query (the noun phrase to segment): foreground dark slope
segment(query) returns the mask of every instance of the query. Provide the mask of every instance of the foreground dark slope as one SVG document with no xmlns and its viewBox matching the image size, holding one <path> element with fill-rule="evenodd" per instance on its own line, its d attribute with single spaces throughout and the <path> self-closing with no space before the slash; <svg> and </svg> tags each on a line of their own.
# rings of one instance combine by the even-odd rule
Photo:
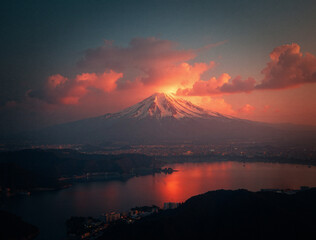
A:
<svg viewBox="0 0 316 240">
<path fill-rule="evenodd" d="M 3 240 L 29 240 L 33 239 L 37 236 L 39 232 L 38 228 L 32 225 L 25 222 L 19 217 L 15 215 L 5 211 L 0 210 L 0 239 Z"/>
<path fill-rule="evenodd" d="M 311 190 L 303 191 L 293 195 L 280 194 L 271 192 L 259 192 L 255 193 L 244 190 L 232 191 L 226 191 L 222 190 L 210 192 L 200 195 L 191 198 L 178 208 L 174 210 L 168 210 L 151 217 L 144 218 L 144 219 L 131 225 L 119 225 L 112 227 L 109 231 L 105 233 L 102 239 L 127 239 L 131 240 L 154 239 L 171 239 L 175 240 L 179 239 L 315 239 L 316 230 L 315 226 L 316 222 L 316 188 Z"/>
</svg>

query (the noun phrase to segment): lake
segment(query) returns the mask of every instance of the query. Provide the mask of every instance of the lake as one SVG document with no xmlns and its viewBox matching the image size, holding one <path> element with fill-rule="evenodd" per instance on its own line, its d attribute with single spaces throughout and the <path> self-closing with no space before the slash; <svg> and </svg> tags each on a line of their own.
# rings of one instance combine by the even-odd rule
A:
<svg viewBox="0 0 316 240">
<path fill-rule="evenodd" d="M 316 167 L 309 167 L 304 165 L 265 163 L 216 162 L 209 163 L 186 163 L 170 165 L 168 166 L 180 171 L 168 175 L 160 174 L 137 177 L 132 178 L 126 181 L 118 181 L 96 182 L 78 183 L 70 188 L 57 191 L 45 192 L 37 193 L 30 196 L 19 196 L 6 199 L 2 208 L 21 216 L 23 220 L 38 226 L 40 230 L 40 234 L 36 239 L 43 240 L 57 240 L 66 238 L 66 232 L 65 221 L 71 216 L 98 216 L 108 211 L 114 210 L 119 211 L 125 211 L 136 206 L 152 205 L 154 204 L 162 207 L 164 202 L 182 202 L 194 195 L 200 194 L 208 191 L 220 189 L 239 189 L 241 188 L 256 191 L 265 188 L 298 189 L 302 186 L 316 187 Z"/>
</svg>

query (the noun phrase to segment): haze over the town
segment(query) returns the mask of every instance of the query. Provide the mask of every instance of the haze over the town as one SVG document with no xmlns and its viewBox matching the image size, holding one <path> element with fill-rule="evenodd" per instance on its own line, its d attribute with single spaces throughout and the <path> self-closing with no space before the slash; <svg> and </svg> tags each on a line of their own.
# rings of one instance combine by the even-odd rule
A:
<svg viewBox="0 0 316 240">
<path fill-rule="evenodd" d="M 1 59 L 0 118 L 2 134 L 8 134 L 26 129 L 36 129 L 51 125 L 102 115 L 106 113 L 119 111 L 140 101 L 156 92 L 173 93 L 204 108 L 233 116 L 257 121 L 278 123 L 282 122 L 309 125 L 316 125 L 316 44 L 315 17 L 316 5 L 311 1 L 219 1 L 173 1 L 61 1 L 57 3 L 45 1 L 6 1 L 1 4 L 1 36 L 2 55 Z"/>
</svg>

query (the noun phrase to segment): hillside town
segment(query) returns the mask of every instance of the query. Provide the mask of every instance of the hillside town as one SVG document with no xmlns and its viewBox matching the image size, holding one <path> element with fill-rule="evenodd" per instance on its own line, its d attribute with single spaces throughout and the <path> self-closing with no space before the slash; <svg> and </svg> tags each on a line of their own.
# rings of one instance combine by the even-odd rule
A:
<svg viewBox="0 0 316 240">
<path fill-rule="evenodd" d="M 76 240 L 80 239 L 93 240 L 98 239 L 103 233 L 103 231 L 114 225 L 119 224 L 131 224 L 142 219 L 143 218 L 159 212 L 179 207 L 181 203 L 175 202 L 165 202 L 162 208 L 154 205 L 150 206 L 135 207 L 126 212 L 121 212 L 113 211 L 107 212 L 102 215 L 98 217 L 72 217 L 66 221 L 67 226 L 68 240 Z"/>
</svg>

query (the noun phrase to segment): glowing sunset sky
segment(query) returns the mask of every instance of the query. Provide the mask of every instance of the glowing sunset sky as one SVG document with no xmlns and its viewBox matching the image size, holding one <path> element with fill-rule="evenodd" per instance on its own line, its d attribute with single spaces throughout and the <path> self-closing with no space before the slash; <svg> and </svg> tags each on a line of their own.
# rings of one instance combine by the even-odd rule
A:
<svg viewBox="0 0 316 240">
<path fill-rule="evenodd" d="M 6 134 L 28 128 L 39 128 L 44 126 L 96 116 L 121 110 L 158 91 L 172 92 L 205 108 L 242 118 L 268 122 L 287 122 L 301 124 L 316 125 L 316 1 L 188 1 L 182 0 L 160 1 L 78 1 L 7 1 L 1 3 L 1 53 L 0 120 L 2 132 Z"/>
</svg>

